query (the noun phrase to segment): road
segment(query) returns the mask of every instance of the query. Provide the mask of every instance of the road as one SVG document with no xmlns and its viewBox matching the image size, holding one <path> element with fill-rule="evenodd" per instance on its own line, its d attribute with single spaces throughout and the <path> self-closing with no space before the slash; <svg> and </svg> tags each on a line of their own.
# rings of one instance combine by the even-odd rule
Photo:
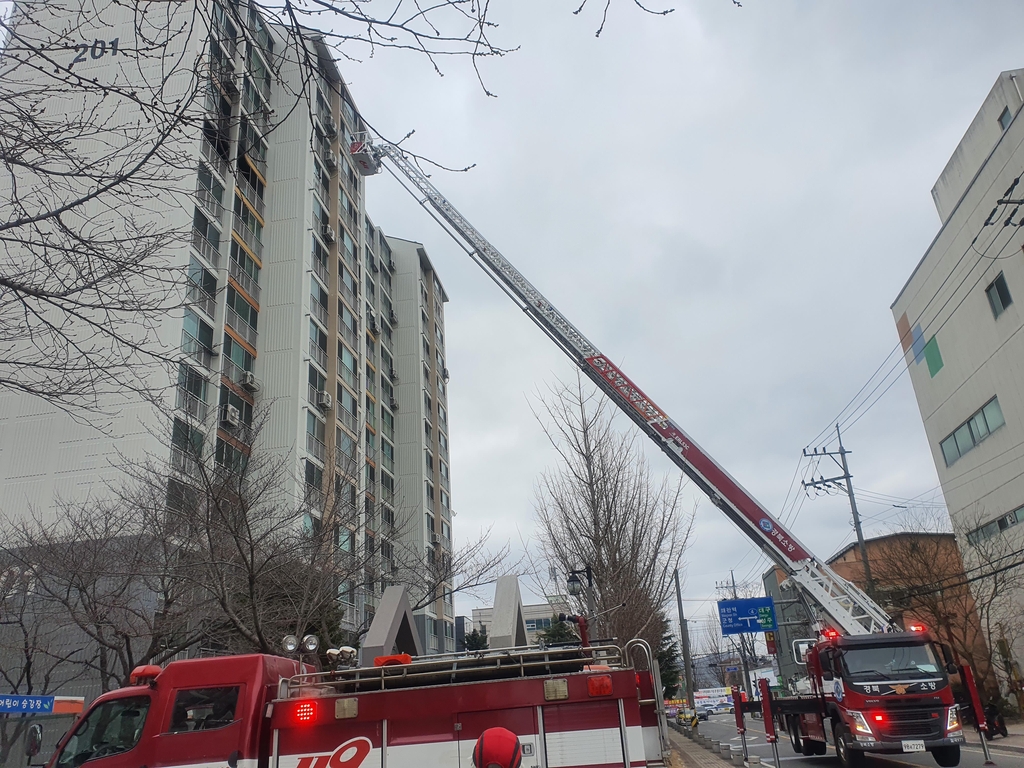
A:
<svg viewBox="0 0 1024 768">
<path fill-rule="evenodd" d="M 794 753 L 787 735 L 782 734 L 778 746 L 782 768 L 839 768 L 833 747 L 829 746 L 827 756 L 805 757 Z M 698 724 L 700 733 L 717 740 L 740 744 L 740 738 L 736 732 L 734 715 L 718 714 Z M 929 754 L 881 755 L 869 757 L 868 768 L 896 768 L 906 766 L 936 768 L 936 764 Z M 766 741 L 762 720 L 746 718 L 748 751 L 761 757 L 762 765 L 775 766 L 772 748 Z M 984 755 L 979 743 L 974 742 L 961 747 L 961 768 L 981 768 L 984 764 Z M 1024 752 L 1014 753 L 992 749 L 992 756 L 994 764 L 1008 768 L 1024 768 Z M 973 732 L 968 735 L 968 740 L 977 739 Z"/>
</svg>

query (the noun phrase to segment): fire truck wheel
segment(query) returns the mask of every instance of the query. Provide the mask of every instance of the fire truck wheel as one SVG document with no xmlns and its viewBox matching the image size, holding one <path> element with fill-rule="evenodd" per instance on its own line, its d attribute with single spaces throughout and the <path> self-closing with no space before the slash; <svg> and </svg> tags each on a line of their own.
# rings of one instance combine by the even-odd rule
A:
<svg viewBox="0 0 1024 768">
<path fill-rule="evenodd" d="M 787 727 L 792 747 L 795 753 L 802 754 L 802 741 L 799 732 L 799 727 L 795 718 L 791 717 L 787 717 Z"/>
<path fill-rule="evenodd" d="M 960 749 L 959 745 L 946 746 L 937 747 L 932 750 L 933 757 L 938 765 L 942 768 L 954 768 L 960 764 Z"/>
<path fill-rule="evenodd" d="M 863 768 L 866 764 L 866 757 L 863 751 L 850 748 L 852 737 L 847 729 L 843 726 L 837 725 L 834 733 L 834 737 L 837 755 L 842 768 Z"/>
</svg>

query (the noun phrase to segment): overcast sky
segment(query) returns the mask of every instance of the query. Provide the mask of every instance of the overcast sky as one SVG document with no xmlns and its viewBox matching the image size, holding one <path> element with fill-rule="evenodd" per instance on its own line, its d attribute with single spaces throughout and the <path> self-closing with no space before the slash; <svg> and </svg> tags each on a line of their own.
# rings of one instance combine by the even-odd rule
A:
<svg viewBox="0 0 1024 768">
<path fill-rule="evenodd" d="M 484 95 L 468 65 L 445 63 L 442 78 L 414 55 L 385 54 L 344 69 L 362 113 L 380 130 L 396 138 L 415 128 L 411 149 L 454 166 L 477 165 L 469 174 L 436 173 L 434 183 L 543 293 L 776 515 L 794 514 L 789 493 L 802 449 L 830 424 L 899 341 L 889 307 L 940 227 L 929 191 L 1000 71 L 1024 65 L 1019 36 L 1024 14 L 1021 3 L 820 2 L 685 0 L 667 17 L 647 17 L 625 0 L 616 0 L 605 34 L 595 39 L 598 5 L 576 17 L 568 0 L 494 0 L 495 42 L 522 49 L 481 67 L 494 99 Z M 446 313 L 450 398 L 453 501 L 457 541 L 492 525 L 495 542 L 533 537 L 533 494 L 538 475 L 556 461 L 529 409 L 534 392 L 573 373 L 570 364 L 385 173 L 367 181 L 368 211 L 389 234 L 424 242 L 450 297 Z M 932 458 L 906 374 L 844 435 L 858 488 L 895 499 L 863 494 L 860 503 L 868 534 L 885 532 L 910 496 L 941 503 Z M 762 569 L 750 543 L 703 497 L 685 571 L 689 615 L 709 613 L 716 580 L 756 578 Z M 844 497 L 821 497 L 800 504 L 793 532 L 824 558 L 852 539 L 849 505 Z M 678 472 L 652 445 L 650 459 L 664 474 Z M 477 601 L 459 597 L 456 612 L 466 613 Z"/>
</svg>

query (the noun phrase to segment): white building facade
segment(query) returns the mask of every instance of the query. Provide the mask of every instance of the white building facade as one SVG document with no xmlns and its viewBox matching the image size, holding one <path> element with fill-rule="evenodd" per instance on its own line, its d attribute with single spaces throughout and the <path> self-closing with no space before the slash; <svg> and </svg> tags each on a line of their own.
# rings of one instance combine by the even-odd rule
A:
<svg viewBox="0 0 1024 768">
<path fill-rule="evenodd" d="M 892 306 L 892 310 L 938 475 L 969 574 L 985 576 L 985 552 L 994 552 L 995 545 L 1009 552 L 1024 549 L 1024 490 L 1024 333 L 1024 314 L 1020 302 L 1024 301 L 1024 218 L 1018 202 L 1024 195 L 1024 186 L 1016 182 L 1024 172 L 1024 119 L 1020 118 L 1024 70 L 1002 72 L 931 192 L 942 223 L 939 232 Z M 991 647 L 1005 634 L 1017 659 L 1024 658 L 1024 638 L 1007 623 L 1000 629 L 1001 617 L 1016 620 L 1022 613 L 1024 595 L 1016 591 L 1002 595 L 993 611 Z"/>
</svg>

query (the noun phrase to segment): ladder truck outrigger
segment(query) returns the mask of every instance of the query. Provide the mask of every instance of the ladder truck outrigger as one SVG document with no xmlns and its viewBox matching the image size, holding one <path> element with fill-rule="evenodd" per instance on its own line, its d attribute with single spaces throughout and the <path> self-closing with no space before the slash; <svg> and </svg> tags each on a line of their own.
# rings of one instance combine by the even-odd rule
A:
<svg viewBox="0 0 1024 768">
<path fill-rule="evenodd" d="M 570 647 L 528 647 L 524 630 L 510 634 L 507 646 L 484 651 L 422 656 L 403 587 L 386 589 L 356 662 L 354 649 L 331 649 L 326 655 L 333 663 L 319 670 L 294 658 L 254 655 L 173 661 L 164 668 L 146 665 L 134 671 L 130 686 L 100 695 L 60 740 L 47 768 L 214 768 L 491 768 L 583 768 L 587 766 L 662 767 L 668 746 L 661 682 L 656 658 L 645 641 L 589 643 L 586 616 L 568 617 L 579 626 L 581 643 Z M 806 653 L 812 695 L 773 699 L 770 721 L 783 722 L 798 753 L 821 755 L 832 741 L 845 768 L 857 768 L 867 752 L 930 751 L 941 766 L 957 766 L 963 733 L 946 674 L 955 669 L 950 651 L 922 631 L 896 632 L 890 617 L 863 592 L 821 562 L 577 329 L 440 194 L 412 159 L 393 143 L 356 141 L 348 149 L 360 172 L 370 176 L 386 166 L 498 284 L 612 401 L 623 410 L 718 507 L 785 572 L 810 610 L 816 608 L 824 630 Z M 508 606 L 521 606 L 515 577 L 505 577 L 496 591 L 495 618 Z M 516 747 L 504 758 L 489 753 L 507 736 Z"/>
</svg>

